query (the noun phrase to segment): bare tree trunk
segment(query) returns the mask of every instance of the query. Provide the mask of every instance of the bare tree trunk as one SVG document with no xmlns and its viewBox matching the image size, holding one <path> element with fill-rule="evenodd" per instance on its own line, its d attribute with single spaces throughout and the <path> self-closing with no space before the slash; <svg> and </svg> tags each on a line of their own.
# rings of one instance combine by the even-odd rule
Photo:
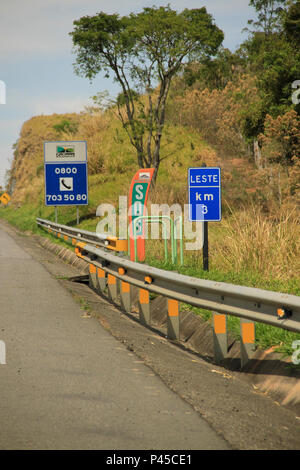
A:
<svg viewBox="0 0 300 470">
<path fill-rule="evenodd" d="M 263 164 L 262 160 L 261 149 L 260 149 L 258 141 L 255 139 L 253 143 L 254 158 L 255 162 L 256 165 L 258 169 L 263 169 Z"/>
</svg>

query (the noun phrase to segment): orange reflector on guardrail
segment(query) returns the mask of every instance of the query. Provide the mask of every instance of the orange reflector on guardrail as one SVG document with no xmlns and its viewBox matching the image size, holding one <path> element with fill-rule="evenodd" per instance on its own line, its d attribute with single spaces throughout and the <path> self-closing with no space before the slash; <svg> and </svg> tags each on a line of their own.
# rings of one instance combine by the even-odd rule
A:
<svg viewBox="0 0 300 470">
<path fill-rule="evenodd" d="M 116 277 L 110 274 L 109 273 L 107 278 L 108 280 L 108 284 L 111 285 L 115 285 L 116 283 Z"/>
<path fill-rule="evenodd" d="M 254 344 L 255 342 L 255 324 L 252 322 L 243 323 L 241 324 L 242 332 L 242 339 L 243 343 L 250 344 Z"/>
<path fill-rule="evenodd" d="M 139 300 L 141 304 L 149 304 L 149 291 L 148 291 L 144 289 L 139 289 Z"/>
<path fill-rule="evenodd" d="M 292 316 L 292 311 L 286 308 L 282 307 L 277 309 L 277 315 L 278 319 L 286 319 Z"/>
<path fill-rule="evenodd" d="M 118 239 L 117 237 L 109 236 L 107 237 L 107 241 L 110 243 L 105 247 L 114 251 L 127 251 L 128 249 L 128 243 L 127 239 Z"/>
<path fill-rule="evenodd" d="M 171 317 L 177 317 L 179 314 L 179 302 L 176 300 L 172 299 L 168 299 L 168 315 Z"/>
<path fill-rule="evenodd" d="M 226 315 L 222 314 L 215 314 L 214 317 L 214 328 L 215 334 L 226 334 Z"/>
<path fill-rule="evenodd" d="M 96 274 L 96 266 L 90 263 L 89 268 L 89 272 L 92 274 Z"/>
<path fill-rule="evenodd" d="M 97 274 L 99 278 L 105 278 L 105 271 L 103 269 L 99 268 L 98 267 Z"/>
<path fill-rule="evenodd" d="M 75 253 L 77 256 L 82 258 L 83 257 L 82 255 L 82 251 L 84 248 L 86 244 L 87 243 L 79 242 L 76 245 L 75 249 Z"/>
<path fill-rule="evenodd" d="M 121 284 L 121 292 L 124 293 L 129 293 L 130 291 L 130 284 L 126 282 L 122 281 Z"/>
</svg>

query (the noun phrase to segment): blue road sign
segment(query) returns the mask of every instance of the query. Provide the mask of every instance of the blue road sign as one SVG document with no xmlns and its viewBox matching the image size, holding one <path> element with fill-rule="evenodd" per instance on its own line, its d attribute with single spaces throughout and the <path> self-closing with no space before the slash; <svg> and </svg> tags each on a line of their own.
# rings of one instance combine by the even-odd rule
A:
<svg viewBox="0 0 300 470">
<path fill-rule="evenodd" d="M 45 163 L 45 203 L 47 206 L 72 205 L 88 205 L 87 163 Z"/>
<path fill-rule="evenodd" d="M 188 182 L 189 192 L 189 221 L 221 221 L 221 175 L 220 168 L 213 167 L 215 168 L 201 167 L 203 168 L 189 168 L 188 176 L 189 180 Z"/>
</svg>

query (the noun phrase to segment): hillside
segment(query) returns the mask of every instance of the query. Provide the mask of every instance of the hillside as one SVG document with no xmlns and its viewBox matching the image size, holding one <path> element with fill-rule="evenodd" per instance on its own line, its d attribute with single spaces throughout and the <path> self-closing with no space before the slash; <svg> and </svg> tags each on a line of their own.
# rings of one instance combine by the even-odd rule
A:
<svg viewBox="0 0 300 470">
<path fill-rule="evenodd" d="M 149 203 L 170 204 L 178 203 L 182 206 L 188 202 L 187 179 L 187 171 L 189 167 L 199 167 L 204 162 L 209 166 L 220 166 L 222 173 L 222 194 L 223 222 L 210 224 L 211 269 L 237 273 L 250 272 L 273 279 L 282 279 L 288 282 L 299 279 L 299 228 L 298 217 L 293 206 L 289 202 L 278 210 L 276 198 L 266 185 L 265 172 L 257 169 L 254 162 L 242 155 L 221 155 L 204 141 L 198 129 L 177 124 L 171 124 L 169 120 L 165 130 L 162 145 L 162 160 L 155 189 L 150 194 Z M 138 168 L 135 155 L 127 136 L 113 110 L 103 113 L 89 113 L 42 116 L 36 116 L 24 123 L 19 137 L 11 170 L 10 184 L 14 186 L 10 209 L 2 212 L 9 220 L 25 229 L 36 230 L 35 217 L 54 218 L 54 210 L 44 205 L 44 181 L 43 142 L 49 140 L 86 140 L 88 151 L 89 185 L 89 205 L 80 208 L 81 226 L 88 229 L 95 230 L 99 219 L 95 216 L 98 205 L 102 203 L 111 203 L 118 207 L 118 195 L 127 195 L 132 177 Z M 74 223 L 75 211 L 73 207 L 60 207 L 59 212 L 59 223 Z M 186 260 L 191 255 L 194 262 L 201 264 L 201 253 L 186 252 Z M 156 258 L 160 256 L 162 247 L 156 243 L 152 249 L 149 241 L 149 251 L 156 254 Z M 258 283 L 249 275 L 250 283 Z"/>
<path fill-rule="evenodd" d="M 129 142 L 126 134 L 113 112 L 91 114 L 87 113 L 44 116 L 36 116 L 25 122 L 22 127 L 10 173 L 10 182 L 14 187 L 12 204 L 19 206 L 27 202 L 40 205 L 44 197 L 44 185 L 43 142 L 50 140 L 86 140 L 88 151 L 90 198 L 91 209 L 95 209 L 100 202 L 115 202 L 119 194 L 127 194 L 132 176 L 138 168 L 134 151 Z M 257 203 L 267 200 L 263 178 L 253 163 L 237 156 L 221 158 L 214 149 L 203 140 L 199 131 L 190 127 L 168 124 L 165 129 L 162 145 L 162 159 L 155 193 L 151 195 L 151 202 L 187 204 L 187 168 L 200 166 L 205 162 L 207 166 L 220 166 L 222 171 L 223 201 L 237 208 L 252 201 Z"/>
<path fill-rule="evenodd" d="M 184 265 L 175 267 L 177 271 L 194 276 L 300 295 L 300 226 L 296 208 L 290 201 L 278 208 L 273 194 L 266 186 L 264 172 L 257 169 L 253 161 L 243 155 L 222 155 L 205 142 L 197 129 L 168 122 L 163 140 L 161 165 L 155 190 L 150 193 L 149 203 L 170 204 L 178 203 L 182 206 L 188 202 L 187 171 L 189 167 L 201 166 L 204 161 L 208 166 L 220 166 L 222 173 L 222 200 L 223 216 L 221 222 L 209 224 L 210 271 L 202 271 L 202 250 L 184 252 Z M 21 229 L 46 236 L 42 230 L 37 229 L 36 217 L 54 220 L 54 207 L 46 207 L 44 201 L 44 181 L 43 142 L 49 140 L 86 140 L 88 152 L 89 184 L 89 204 L 80 208 L 80 227 L 95 231 L 99 218 L 95 216 L 98 205 L 102 203 L 110 203 L 114 205 L 118 214 L 118 195 L 127 195 L 132 177 L 138 169 L 134 153 L 118 120 L 112 111 L 93 114 L 86 113 L 43 116 L 36 116 L 24 123 L 17 144 L 10 177 L 10 187 L 14 186 L 10 206 L 0 209 L 0 215 Z M 280 350 L 286 354 L 291 354 L 291 343 L 299 336 L 271 327 L 265 327 L 259 332 L 258 341 L 262 348 L 280 344 Z M 174 265 L 165 263 L 163 244 L 160 240 L 147 240 L 147 263 L 166 269 L 174 269 Z M 76 225 L 75 207 L 58 208 L 58 223 Z M 238 338 L 239 325 L 235 318 L 230 328 Z M 208 312 L 198 312 L 207 319 Z"/>
</svg>

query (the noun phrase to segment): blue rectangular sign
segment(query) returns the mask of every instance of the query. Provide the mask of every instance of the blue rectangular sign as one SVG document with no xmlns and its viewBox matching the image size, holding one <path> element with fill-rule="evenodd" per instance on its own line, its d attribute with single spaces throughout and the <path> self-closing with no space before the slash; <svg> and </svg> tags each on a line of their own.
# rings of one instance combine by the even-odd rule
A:
<svg viewBox="0 0 300 470">
<path fill-rule="evenodd" d="M 212 167 L 214 168 L 203 167 L 201 168 L 189 168 L 188 176 L 189 180 L 188 184 L 189 190 L 189 221 L 221 221 L 221 173 L 220 168 Z"/>
<path fill-rule="evenodd" d="M 87 178 L 87 163 L 45 163 L 45 204 L 48 206 L 71 205 L 88 205 Z"/>
</svg>

